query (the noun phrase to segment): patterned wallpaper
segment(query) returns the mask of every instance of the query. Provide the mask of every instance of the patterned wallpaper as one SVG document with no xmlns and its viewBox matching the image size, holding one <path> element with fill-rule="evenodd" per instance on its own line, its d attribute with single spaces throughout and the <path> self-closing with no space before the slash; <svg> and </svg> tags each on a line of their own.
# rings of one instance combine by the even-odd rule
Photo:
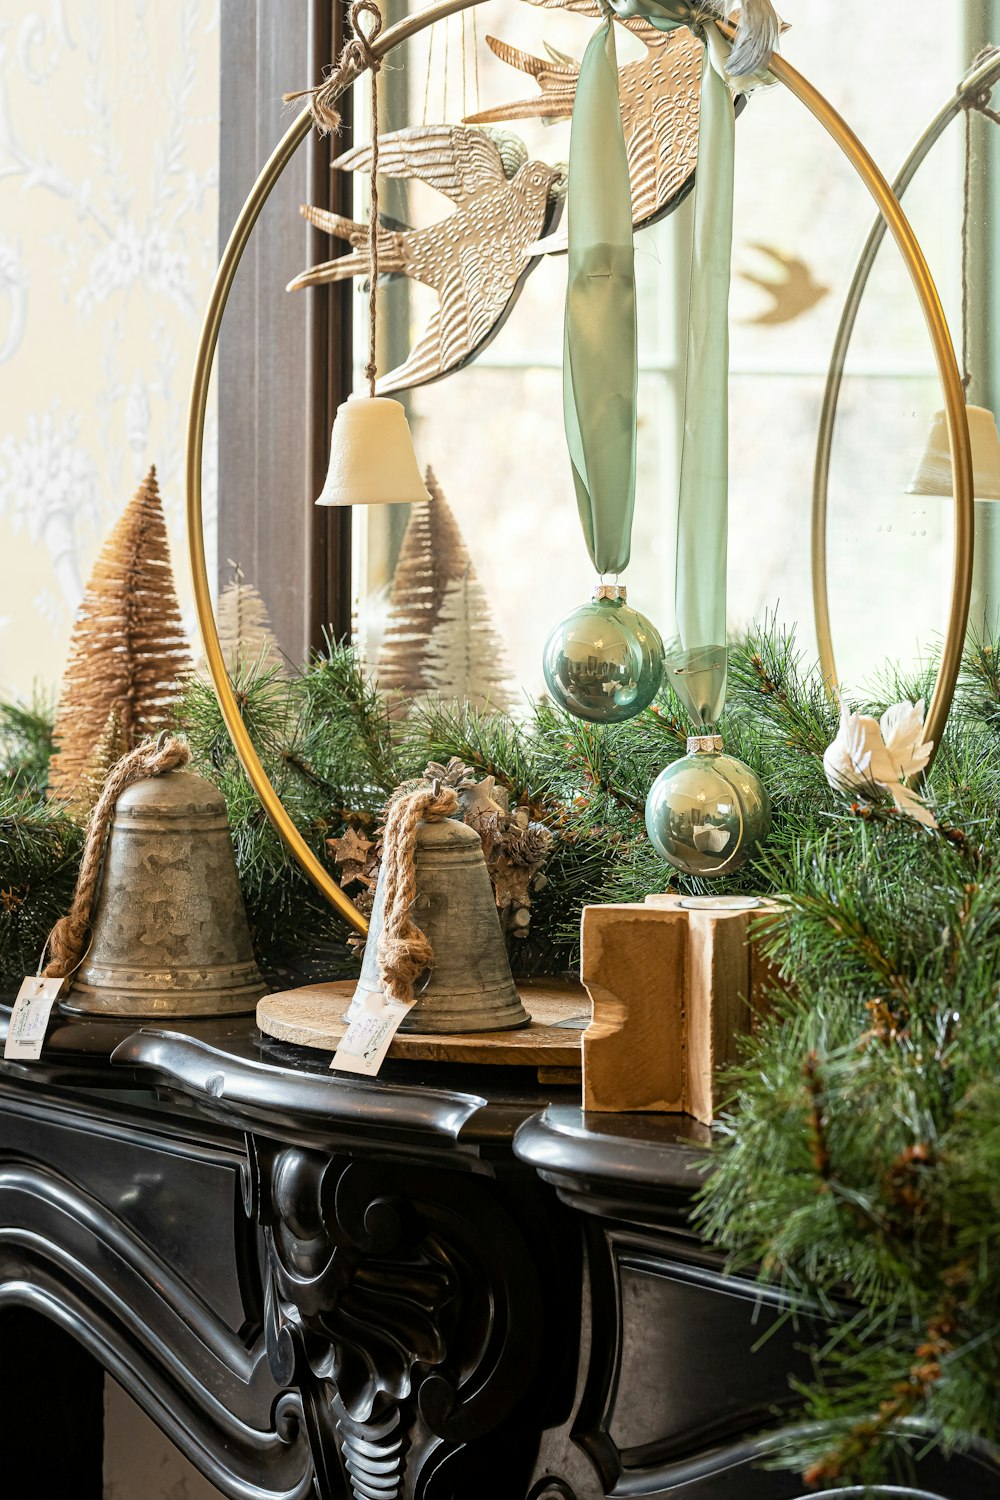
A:
<svg viewBox="0 0 1000 1500">
<path fill-rule="evenodd" d="M 184 607 L 190 613 L 183 525 L 183 467 L 187 398 L 195 342 L 217 255 L 219 0 L 0 0 L 0 694 L 30 694 L 33 684 L 57 685 L 73 618 L 95 551 L 151 462 L 158 468 Z M 207 432 L 206 504 L 214 509 L 214 430 Z"/>
</svg>

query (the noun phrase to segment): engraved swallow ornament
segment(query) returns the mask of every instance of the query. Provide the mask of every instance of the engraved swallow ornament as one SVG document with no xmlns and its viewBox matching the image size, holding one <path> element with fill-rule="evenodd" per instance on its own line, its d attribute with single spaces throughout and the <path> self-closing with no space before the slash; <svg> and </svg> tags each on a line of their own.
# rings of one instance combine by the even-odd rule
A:
<svg viewBox="0 0 1000 1500">
<path fill-rule="evenodd" d="M 693 186 L 697 154 L 703 48 L 697 37 L 686 28 L 664 33 L 643 20 L 620 21 L 646 48 L 643 57 L 619 68 L 619 94 L 628 163 L 634 228 L 654 223 L 678 205 Z M 467 116 L 467 123 L 486 123 L 536 117 L 551 121 L 571 118 L 581 64 L 550 46 L 544 59 L 488 35 L 487 46 L 503 62 L 534 79 L 539 94 Z M 559 8 L 600 20 L 601 10 L 595 0 L 528 0 L 547 9 Z M 548 238 L 534 249 L 554 254 L 567 248 L 565 232 Z"/>
<path fill-rule="evenodd" d="M 427 125 L 379 136 L 379 171 L 388 177 L 425 182 L 452 200 L 456 211 L 421 229 L 386 223 L 379 228 L 379 279 L 404 276 L 434 289 L 439 304 L 404 363 L 379 378 L 376 392 L 387 394 L 442 378 L 470 361 L 499 332 L 538 256 L 529 249 L 557 223 L 565 191 L 565 169 L 529 159 L 525 145 L 515 134 L 466 125 Z M 352 246 L 350 252 L 300 273 L 288 286 L 289 291 L 368 274 L 367 225 L 307 204 L 300 210 L 307 222 Z M 341 171 L 367 172 L 372 150 L 367 146 L 348 151 L 333 163 Z"/>
</svg>

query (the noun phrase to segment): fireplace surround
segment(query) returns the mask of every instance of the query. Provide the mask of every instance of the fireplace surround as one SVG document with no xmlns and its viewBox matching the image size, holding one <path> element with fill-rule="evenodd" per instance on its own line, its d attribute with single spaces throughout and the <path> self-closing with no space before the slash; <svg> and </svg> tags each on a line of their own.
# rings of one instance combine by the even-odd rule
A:
<svg viewBox="0 0 1000 1500">
<path fill-rule="evenodd" d="M 540 1089 L 531 1076 L 392 1063 L 372 1082 L 332 1076 L 315 1054 L 262 1039 L 248 1019 L 194 1021 L 166 1030 L 67 1015 L 54 1023 L 42 1060 L 0 1069 L 0 1372 L 39 1495 L 71 1488 L 76 1500 L 100 1495 L 102 1373 L 107 1370 L 208 1479 L 231 1500 L 412 1500 L 592 1500 L 629 1495 L 668 1500 L 805 1500 L 796 1475 L 770 1467 L 796 1418 L 789 1375 L 804 1373 L 809 1327 L 780 1323 L 781 1296 L 726 1272 L 692 1230 L 688 1210 L 704 1157 L 705 1129 L 682 1116 L 584 1115 L 571 1089 Z M 947 1462 L 932 1455 L 885 1495 L 930 1500 L 999 1500 L 997 1454 L 974 1449 Z"/>
</svg>

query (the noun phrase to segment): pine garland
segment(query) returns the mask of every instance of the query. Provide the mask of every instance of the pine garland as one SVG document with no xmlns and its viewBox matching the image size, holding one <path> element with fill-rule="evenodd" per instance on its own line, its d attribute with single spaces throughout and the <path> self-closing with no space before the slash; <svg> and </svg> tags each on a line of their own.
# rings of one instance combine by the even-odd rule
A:
<svg viewBox="0 0 1000 1500">
<path fill-rule="evenodd" d="M 48 932 L 66 910 L 72 898 L 83 842 L 82 832 L 58 805 L 47 804 L 43 798 L 4 786 L 0 790 L 0 995 L 13 996 L 24 976 L 36 973 Z"/>
<path fill-rule="evenodd" d="M 1000 968 L 1000 672 L 994 643 L 974 645 L 927 793 L 941 826 L 929 831 L 875 799 L 850 803 L 827 785 L 820 760 L 838 725 L 818 672 L 802 662 L 792 637 L 771 623 L 732 648 L 725 742 L 762 775 L 774 803 L 772 832 L 755 866 L 719 883 L 680 878 L 659 860 L 645 836 L 641 811 L 649 784 L 662 766 L 684 753 L 688 724 L 668 689 L 650 711 L 620 726 L 599 729 L 539 704 L 524 720 L 479 714 L 465 706 L 427 705 L 398 725 L 345 651 L 331 650 L 303 679 L 308 711 L 295 720 L 321 808 L 336 832 L 372 824 L 385 791 L 425 764 L 455 755 L 504 787 L 557 835 L 524 949 L 511 951 L 523 971 L 550 972 L 575 965 L 580 906 L 588 901 L 635 900 L 665 888 L 790 894 L 767 940 L 783 980 L 770 1018 L 750 1042 L 698 1210 L 701 1228 L 742 1267 L 753 1266 L 785 1288 L 793 1304 L 821 1310 L 831 1325 L 815 1355 L 815 1379 L 801 1393 L 805 1437 L 779 1461 L 800 1467 L 809 1482 L 826 1486 L 883 1479 L 914 1444 L 992 1439 L 1000 1427 L 1000 1032 L 996 1019 Z M 875 709 L 927 686 L 889 673 L 875 691 Z M 343 706 L 332 733 L 314 726 L 336 703 Z"/>
<path fill-rule="evenodd" d="M 993 1441 L 1000 1428 L 1000 658 L 995 641 L 971 645 L 953 712 L 926 791 L 940 826 L 922 827 L 874 795 L 851 802 L 827 786 L 821 758 L 838 725 L 817 670 L 802 662 L 792 637 L 771 624 L 732 646 L 725 742 L 761 774 L 774 804 L 772 833 L 754 865 L 718 883 L 680 878 L 658 858 L 644 834 L 642 808 L 652 778 L 683 751 L 688 724 L 668 688 L 652 709 L 619 726 L 584 725 L 541 703 L 518 718 L 428 702 L 400 721 L 348 649 L 332 645 L 299 676 L 285 677 L 260 665 L 235 672 L 236 698 L 266 767 L 309 847 L 335 872 L 330 848 L 351 829 L 371 836 L 388 793 L 432 762 L 458 757 L 480 777 L 489 775 L 554 836 L 543 888 L 533 897 L 530 936 L 510 949 L 519 972 L 553 973 L 574 967 L 581 904 L 634 899 L 665 889 L 784 893 L 781 911 L 767 920 L 767 945 L 781 978 L 769 1017 L 749 1041 L 697 1209 L 700 1228 L 740 1266 L 782 1285 L 793 1305 L 828 1320 L 802 1402 L 801 1440 L 779 1456 L 821 1487 L 882 1481 L 915 1445 Z M 199 766 L 225 791 L 258 958 L 275 984 L 357 972 L 347 930 L 289 860 L 235 758 L 210 686 L 193 679 L 179 712 Z M 38 801 L 38 761 L 45 728 L 0 712 L 0 764 L 8 785 L 0 811 L 0 868 L 18 875 L 0 904 L 0 974 L 9 986 L 37 960 L 37 947 L 70 886 L 79 836 L 64 817 Z M 872 710 L 927 685 L 890 674 L 872 692 Z M 11 748 L 24 731 L 24 770 Z"/>
<path fill-rule="evenodd" d="M 16 792 L 32 794 L 43 792 L 47 784 L 49 765 L 53 751 L 54 708 L 44 696 L 37 692 L 30 702 L 0 703 L 0 788 Z"/>
</svg>

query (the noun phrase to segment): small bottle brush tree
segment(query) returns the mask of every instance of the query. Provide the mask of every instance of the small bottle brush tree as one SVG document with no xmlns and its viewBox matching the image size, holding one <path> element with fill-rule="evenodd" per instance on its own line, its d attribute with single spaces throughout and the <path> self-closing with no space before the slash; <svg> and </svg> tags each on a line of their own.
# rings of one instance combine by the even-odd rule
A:
<svg viewBox="0 0 1000 1500">
<path fill-rule="evenodd" d="M 67 809 L 74 818 L 85 821 L 99 798 L 108 775 L 112 768 L 127 751 L 120 715 L 116 709 L 112 709 L 99 738 L 91 753 L 72 800 Z"/>
<path fill-rule="evenodd" d="M 49 768 L 49 792 L 68 803 L 76 801 L 86 773 L 93 770 L 93 756 L 113 713 L 118 717 L 123 752 L 170 725 L 184 678 L 192 666 L 179 609 L 169 557 L 168 538 L 154 468 L 149 472 L 101 550 L 93 570 L 75 624 L 58 706 L 54 734 L 56 749 Z"/>
<path fill-rule="evenodd" d="M 223 657 L 230 676 L 236 677 L 242 668 L 258 668 L 265 672 L 273 670 L 286 674 L 287 665 L 272 629 L 265 602 L 257 589 L 246 581 L 240 567 L 234 564 L 234 577 L 220 594 L 216 611 L 216 624 Z"/>
<path fill-rule="evenodd" d="M 510 671 L 485 591 L 478 579 L 462 534 L 431 468 L 425 477 L 431 500 L 414 504 L 395 573 L 387 627 L 376 670 L 379 688 L 407 700 L 429 695 L 437 699 L 466 699 L 473 708 L 504 709 L 512 704 Z"/>
<path fill-rule="evenodd" d="M 512 695 L 507 677 L 504 647 L 495 627 L 486 593 L 470 563 L 464 574 L 452 580 L 447 587 L 434 631 L 426 647 L 425 670 L 429 693 L 437 698 L 464 702 L 477 711 L 508 710 L 512 705 Z"/>
</svg>

